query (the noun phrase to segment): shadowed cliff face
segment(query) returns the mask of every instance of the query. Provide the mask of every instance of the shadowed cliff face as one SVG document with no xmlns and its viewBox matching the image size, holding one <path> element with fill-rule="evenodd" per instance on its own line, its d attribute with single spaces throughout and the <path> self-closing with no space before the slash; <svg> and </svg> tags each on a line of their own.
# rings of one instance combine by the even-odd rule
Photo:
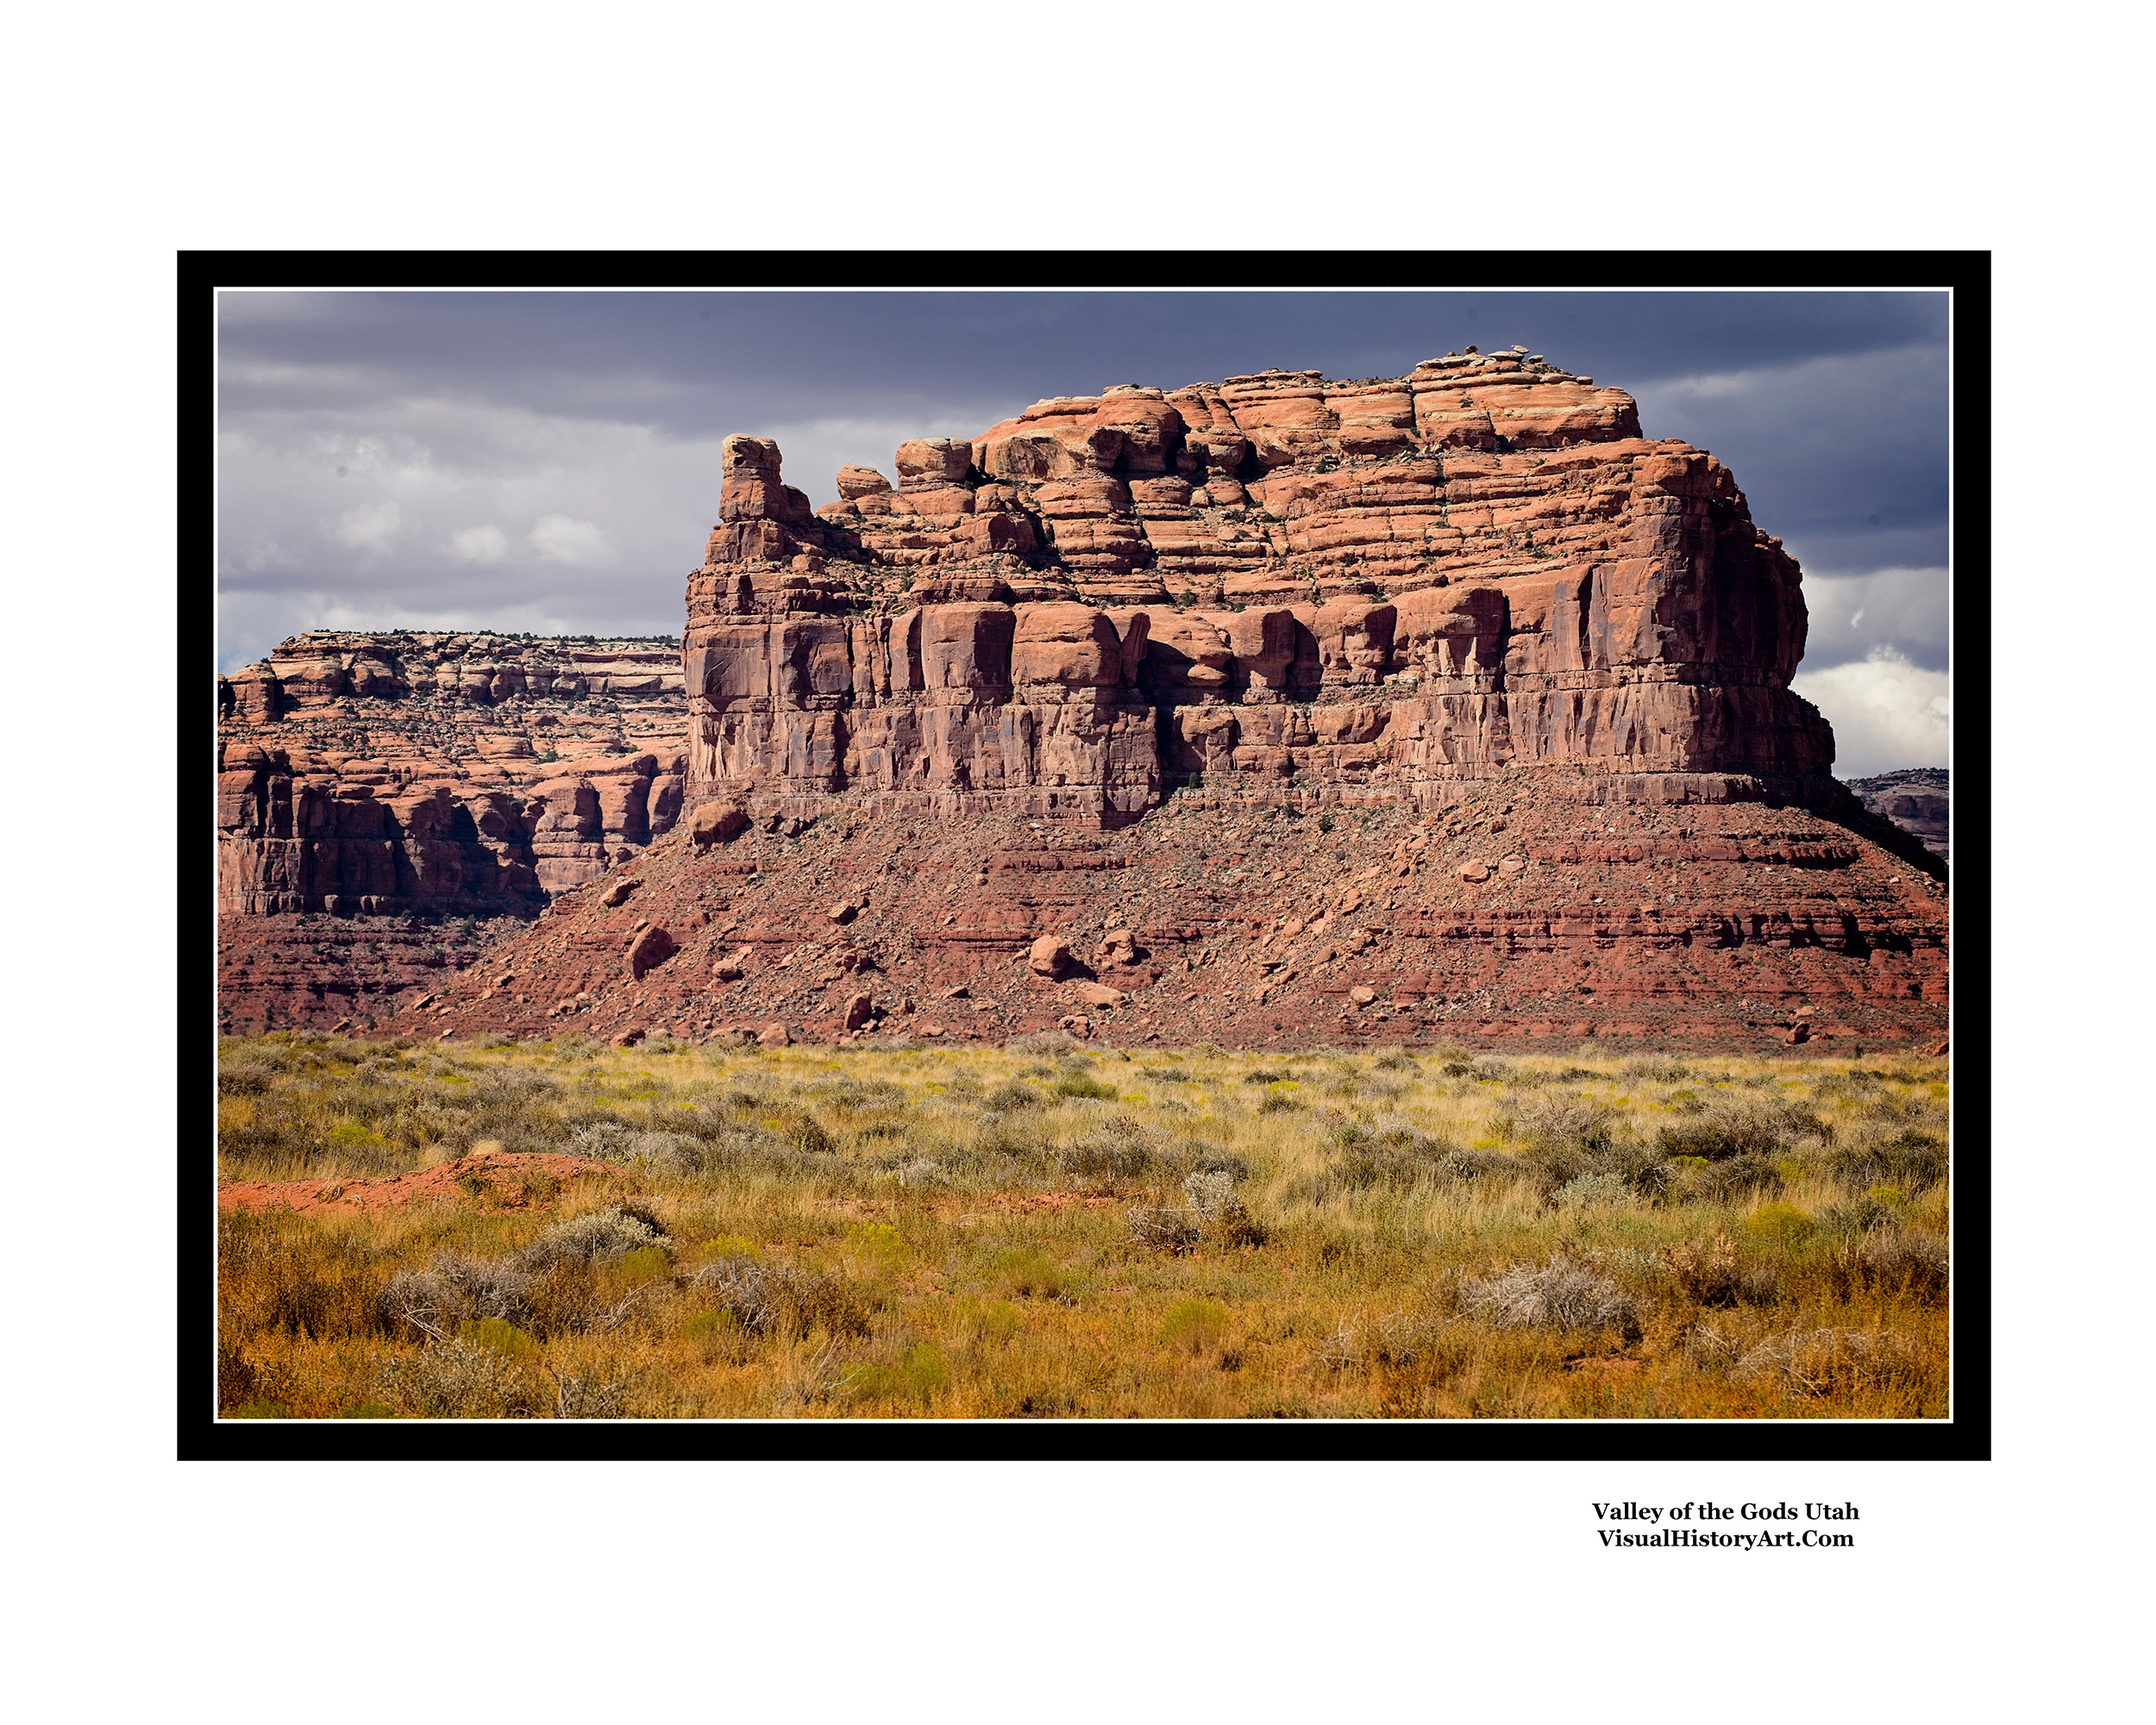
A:
<svg viewBox="0 0 2156 1725">
<path fill-rule="evenodd" d="M 1870 812 L 1890 820 L 1920 841 L 1927 850 L 1944 860 L 1948 857 L 1950 834 L 1950 775 L 1946 768 L 1910 768 L 1848 781 L 1848 788 Z"/>
<path fill-rule="evenodd" d="M 669 830 L 681 806 L 683 707 L 678 654 L 664 643 L 535 641 L 492 636 L 316 633 L 290 639 L 266 662 L 220 680 L 219 904 L 227 914 L 330 913 L 530 915 L 553 894 L 595 877 Z"/>
<path fill-rule="evenodd" d="M 1132 388 L 1038 404 L 968 442 L 924 439 L 899 446 L 895 483 L 858 466 L 839 474 L 840 501 L 818 512 L 782 480 L 776 444 L 741 436 L 724 445 L 720 520 L 687 586 L 687 798 L 733 796 L 798 816 L 846 794 L 910 811 L 999 812 L 1121 825 L 1197 774 L 1443 805 L 1470 781 L 1516 765 L 1576 764 L 1620 775 L 1682 775 L 1650 794 L 1689 800 L 1755 794 L 1735 779 L 1814 780 L 1832 764 L 1831 731 L 1786 685 L 1802 654 L 1806 621 L 1797 567 L 1751 519 L 1729 471 L 1704 451 L 1640 439 L 1631 398 L 1517 354 L 1430 361 L 1406 378 L 1346 384 L 1278 372 L 1171 392 Z"/>
</svg>

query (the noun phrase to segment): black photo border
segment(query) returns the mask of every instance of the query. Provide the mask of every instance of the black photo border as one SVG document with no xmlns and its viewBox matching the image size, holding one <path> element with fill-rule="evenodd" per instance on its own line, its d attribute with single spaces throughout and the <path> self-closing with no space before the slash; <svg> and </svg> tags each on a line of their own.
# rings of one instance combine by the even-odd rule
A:
<svg viewBox="0 0 2156 1725">
<path fill-rule="evenodd" d="M 182 811 L 200 807 L 216 774 L 214 466 L 216 296 L 220 290 L 899 287 L 924 291 L 1163 286 L 1280 290 L 1944 290 L 1951 295 L 1951 610 L 1955 699 L 1950 1028 L 1954 1239 L 1950 1418 L 1940 1421 L 383 1421 L 218 1419 L 215 1389 L 216 955 L 214 830 L 178 823 L 177 1457 L 184 1460 L 417 1459 L 1632 1460 L 1990 1460 L 1992 1451 L 1990 533 L 1992 263 L 1989 251 L 741 252 L 203 251 L 178 253 L 178 782 Z"/>
</svg>

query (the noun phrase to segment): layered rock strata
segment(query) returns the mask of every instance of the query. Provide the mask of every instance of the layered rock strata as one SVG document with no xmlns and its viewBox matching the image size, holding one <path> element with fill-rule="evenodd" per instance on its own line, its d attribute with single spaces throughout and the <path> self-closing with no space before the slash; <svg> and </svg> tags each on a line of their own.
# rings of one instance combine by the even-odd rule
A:
<svg viewBox="0 0 2156 1725">
<path fill-rule="evenodd" d="M 1950 856 L 1950 776 L 1946 768 L 1908 768 L 1846 782 L 1869 812 L 1892 821 L 1945 862 Z"/>
<path fill-rule="evenodd" d="M 286 640 L 267 661 L 219 680 L 219 905 L 231 915 L 297 913 L 512 914 L 534 912 L 548 894 L 596 876 L 667 831 L 680 812 L 684 765 L 679 651 L 667 643 L 559 641 L 485 636 L 315 634 Z"/>
<path fill-rule="evenodd" d="M 1181 792 L 1138 824 L 1111 831 L 1003 814 L 958 824 L 838 812 L 788 837 L 784 825 L 702 847 L 679 830 L 599 887 L 570 893 L 422 1005 L 384 1018 L 381 1029 L 428 1038 L 493 1032 L 526 1039 L 575 1032 L 598 1039 L 978 1041 L 1049 1028 L 1109 1043 L 1292 1046 L 1373 1043 L 1566 1046 L 1585 1038 L 1739 1049 L 1930 1045 L 1946 1026 L 1944 887 L 1900 856 L 1802 809 L 1759 802 L 1595 805 L 1576 769 L 1520 770 L 1471 786 L 1459 803 L 1431 815 L 1401 801 L 1349 808 L 1290 797 Z M 666 936 L 662 962 L 637 962 L 655 929 Z"/>
<path fill-rule="evenodd" d="M 317 632 L 289 638 L 268 659 L 219 680 L 218 890 L 222 1023 L 234 1031 L 364 1018 L 471 961 L 509 920 L 533 916 L 552 893 L 597 877 L 668 831 L 680 810 L 685 712 L 678 647 L 670 642 L 541 639 L 492 635 Z"/>
<path fill-rule="evenodd" d="M 724 444 L 720 518 L 687 589 L 688 799 L 736 794 L 794 816 L 863 797 L 894 812 L 1014 812 L 1118 825 L 1201 774 L 1438 806 L 1509 766 L 1583 762 L 1605 774 L 1656 777 L 1641 794 L 1692 800 L 1758 794 L 1746 781 L 1813 781 L 1832 762 L 1832 733 L 1787 684 L 1805 640 L 1800 572 L 1777 540 L 1757 529 L 1727 469 L 1705 451 L 1641 437 L 1632 398 L 1518 354 L 1431 360 L 1405 378 L 1345 383 L 1279 372 L 1172 391 L 1133 387 L 1041 403 L 968 442 L 926 439 L 899 446 L 895 483 L 858 466 L 839 475 L 840 500 L 818 511 L 782 480 L 776 444 L 741 436 Z"/>
<path fill-rule="evenodd" d="M 414 990 L 376 1026 L 419 1034 L 960 1038 L 1056 1026 L 1116 1039 L 1262 1044 L 1626 1037 L 1716 1044 L 1935 1038 L 1946 1024 L 1944 865 L 1831 780 L 1832 732 L 1788 687 L 1806 632 L 1800 572 L 1707 452 L 1642 437 L 1631 398 L 1520 354 L 1465 354 L 1357 384 L 1280 372 L 1171 392 L 1131 386 L 1042 404 L 973 439 L 902 443 L 892 479 L 849 466 L 824 510 L 783 482 L 775 444 L 742 436 L 724 444 L 719 520 L 688 583 L 681 825 L 553 903 L 448 986 Z"/>
</svg>

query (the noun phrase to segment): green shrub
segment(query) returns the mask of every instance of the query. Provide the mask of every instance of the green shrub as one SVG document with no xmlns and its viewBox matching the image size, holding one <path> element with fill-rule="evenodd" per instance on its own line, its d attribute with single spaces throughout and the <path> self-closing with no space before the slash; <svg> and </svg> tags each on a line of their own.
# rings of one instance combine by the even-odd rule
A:
<svg viewBox="0 0 2156 1725">
<path fill-rule="evenodd" d="M 1165 1345 L 1195 1356 L 1216 1346 L 1225 1335 L 1231 1315 L 1225 1308 L 1201 1299 L 1188 1298 L 1171 1304 L 1163 1314 L 1160 1332 L 1160 1339 Z"/>
<path fill-rule="evenodd" d="M 1818 1226 L 1809 1214 L 1796 1206 L 1781 1201 L 1761 1205 L 1743 1224 L 1747 1233 L 1783 1245 L 1797 1245 L 1815 1233 Z"/>
<path fill-rule="evenodd" d="M 1114 1088 L 1085 1074 L 1067 1074 L 1057 1078 L 1050 1088 L 1055 1095 L 1064 1098 L 1116 1100 L 1119 1094 Z"/>
<path fill-rule="evenodd" d="M 937 1393 L 949 1388 L 951 1381 L 950 1370 L 941 1352 L 931 1344 L 921 1344 L 907 1351 L 902 1360 L 900 1369 L 906 1389 L 916 1399 L 925 1401 Z"/>
<path fill-rule="evenodd" d="M 849 1399 L 861 1401 L 895 1399 L 901 1390 L 903 1380 L 898 1370 L 889 1365 L 863 1363 L 850 1368 L 841 1380 L 839 1389 Z"/>
<path fill-rule="evenodd" d="M 851 1224 L 847 1230 L 846 1241 L 848 1251 L 875 1269 L 888 1270 L 896 1267 L 905 1258 L 905 1247 L 897 1227 L 888 1223 Z"/>
<path fill-rule="evenodd" d="M 464 1322 L 459 1326 L 458 1334 L 464 1340 L 492 1349 L 509 1358 L 518 1360 L 529 1358 L 536 1352 L 536 1344 L 527 1333 L 500 1319 L 490 1317 Z"/>
<path fill-rule="evenodd" d="M 988 1275 L 997 1291 L 1007 1298 L 1024 1297 L 1055 1298 L 1063 1294 L 1069 1281 L 1063 1271 L 1038 1248 L 1018 1247 L 997 1252 L 988 1264 Z"/>
</svg>

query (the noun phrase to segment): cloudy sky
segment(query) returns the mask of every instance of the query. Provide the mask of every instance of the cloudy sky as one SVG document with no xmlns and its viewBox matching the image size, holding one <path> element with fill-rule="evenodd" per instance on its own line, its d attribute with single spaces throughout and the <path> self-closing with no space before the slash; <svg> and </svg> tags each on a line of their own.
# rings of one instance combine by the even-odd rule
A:
<svg viewBox="0 0 2156 1725">
<path fill-rule="evenodd" d="M 788 481 L 824 504 L 844 461 L 882 468 L 905 437 L 973 435 L 1037 398 L 1132 382 L 1169 386 L 1276 367 L 1350 377 L 1398 374 L 1436 353 L 1518 343 L 1637 396 L 1646 436 L 1683 437 L 1729 462 L 1764 530 L 1780 536 L 1805 568 L 1811 638 L 1796 686 L 1834 723 L 1841 775 L 1948 762 L 1947 305 L 1943 293 L 1218 292 L 224 293 L 218 315 L 219 667 L 244 664 L 309 627 L 486 627 L 547 633 L 679 634 L 685 580 L 717 515 L 719 440 L 737 430 L 778 439 Z"/>
</svg>

